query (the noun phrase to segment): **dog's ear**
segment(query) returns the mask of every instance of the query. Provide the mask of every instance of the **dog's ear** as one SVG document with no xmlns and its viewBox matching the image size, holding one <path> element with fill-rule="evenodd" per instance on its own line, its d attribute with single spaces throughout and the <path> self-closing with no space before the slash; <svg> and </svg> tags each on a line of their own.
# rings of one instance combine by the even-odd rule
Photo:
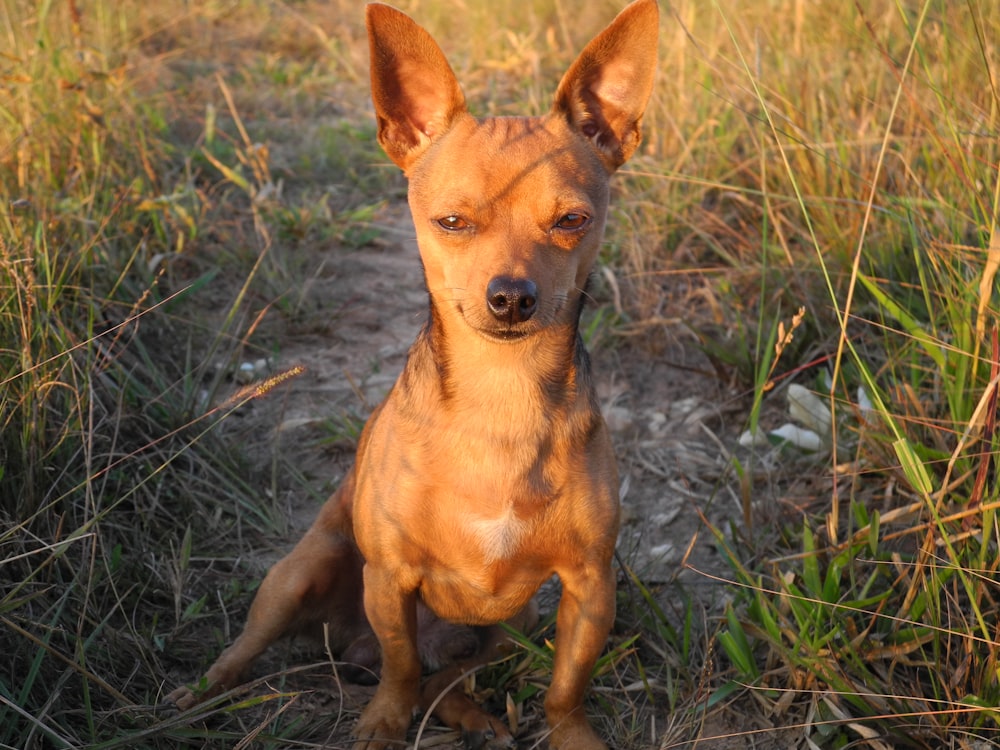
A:
<svg viewBox="0 0 1000 750">
<path fill-rule="evenodd" d="M 458 116 L 466 111 L 464 95 L 443 53 L 428 33 L 405 14 L 387 5 L 372 3 L 366 7 L 366 21 L 369 37 L 372 97 L 376 112 L 378 141 L 388 156 L 406 172 L 433 140 L 448 130 Z"/>
<path fill-rule="evenodd" d="M 557 90 L 553 111 L 569 120 L 572 126 L 595 144 L 604 163 L 611 173 L 631 157 L 641 139 L 641 119 L 652 89 L 657 58 L 659 13 L 656 0 L 633 0 L 606 29 L 589 43 L 564 76 Z"/>
</svg>

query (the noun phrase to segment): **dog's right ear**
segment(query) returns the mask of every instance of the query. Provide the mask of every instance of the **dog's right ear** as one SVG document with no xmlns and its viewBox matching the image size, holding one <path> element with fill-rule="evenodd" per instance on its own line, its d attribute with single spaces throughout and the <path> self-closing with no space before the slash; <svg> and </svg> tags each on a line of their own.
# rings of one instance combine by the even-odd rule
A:
<svg viewBox="0 0 1000 750">
<path fill-rule="evenodd" d="M 372 3 L 366 7 L 366 22 L 369 36 L 372 96 L 377 118 L 377 139 L 389 158 L 406 172 L 433 141 L 449 129 L 457 118 L 466 112 L 465 99 L 455 76 L 440 48 L 428 33 L 402 12 L 387 5 Z"/>
<path fill-rule="evenodd" d="M 575 129 L 594 144 L 608 171 L 612 172 L 630 158 L 641 140 L 641 123 L 645 107 L 652 91 L 657 62 L 658 32 L 658 8 L 656 0 L 633 0 L 606 29 L 588 44 L 563 78 L 556 92 L 554 112 L 566 118 Z"/>
</svg>

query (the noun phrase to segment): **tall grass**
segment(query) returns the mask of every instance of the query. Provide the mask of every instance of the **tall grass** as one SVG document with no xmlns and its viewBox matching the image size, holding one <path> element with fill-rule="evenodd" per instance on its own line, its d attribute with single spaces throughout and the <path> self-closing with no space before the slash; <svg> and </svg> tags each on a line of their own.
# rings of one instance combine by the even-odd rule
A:
<svg viewBox="0 0 1000 750">
<path fill-rule="evenodd" d="M 709 220 L 676 230 L 701 261 L 723 272 L 741 295 L 709 282 L 711 296 L 731 305 L 748 346 L 728 362 L 755 371 L 756 410 L 786 390 L 771 375 L 786 372 L 827 399 L 832 425 L 822 457 L 811 469 L 827 490 L 800 503 L 778 526 L 779 550 L 761 546 L 771 537 L 739 531 L 730 552 L 746 605 L 742 619 L 731 616 L 722 641 L 739 677 L 770 712 L 805 706 L 803 733 L 819 745 L 934 746 L 969 735 L 995 735 L 995 631 L 996 485 L 997 298 L 998 116 L 996 41 L 1000 15 L 993 5 L 922 3 L 790 4 L 783 15 L 763 6 L 688 17 L 692 35 L 705 54 L 696 65 L 725 102 L 704 118 L 726 134 L 728 164 L 697 170 L 696 146 L 716 146 L 719 139 L 702 139 L 684 149 L 691 160 L 677 171 L 727 176 L 711 189 L 731 193 L 696 209 Z M 775 369 L 776 322 L 800 304 L 810 319 Z M 802 467 L 787 445 L 776 455 L 746 457 L 746 461 Z M 827 376 L 803 378 L 799 367 L 821 361 Z M 719 358 L 725 350 L 707 341 L 706 350 Z M 705 24 L 717 23 L 717 32 L 699 36 Z M 753 569 L 743 561 L 763 558 L 770 561 Z"/>
<path fill-rule="evenodd" d="M 0 290 L 0 648 L 7 657 L 0 678 L 0 744 L 5 747 L 79 747 L 118 742 L 151 721 L 140 707 L 155 704 L 164 675 L 158 661 L 172 624 L 194 614 L 178 598 L 192 546 L 210 535 L 240 537 L 231 530 L 254 519 L 239 508 L 254 495 L 245 461 L 214 438 L 208 428 L 224 414 L 209 411 L 203 396 L 209 363 L 197 359 L 213 336 L 234 335 L 235 328 L 191 343 L 191 326 L 173 315 L 198 284 L 176 285 L 166 269 L 198 230 L 197 201 L 168 139 L 161 102 L 138 90 L 133 45 L 144 13 L 135 3 L 33 3 L 5 0 L 0 6 Z M 147 742 L 176 748 L 177 736 L 168 724 Z M 235 502 L 218 506 L 220 491 Z"/>
</svg>

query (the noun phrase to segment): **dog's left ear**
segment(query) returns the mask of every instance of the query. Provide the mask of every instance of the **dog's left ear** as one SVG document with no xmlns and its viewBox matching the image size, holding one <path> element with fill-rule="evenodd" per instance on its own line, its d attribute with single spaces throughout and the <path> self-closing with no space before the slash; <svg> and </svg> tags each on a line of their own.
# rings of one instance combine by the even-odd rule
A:
<svg viewBox="0 0 1000 750">
<path fill-rule="evenodd" d="M 589 43 L 564 76 L 556 92 L 553 112 L 565 117 L 574 128 L 594 143 L 608 171 L 612 172 L 630 158 L 641 141 L 641 120 L 652 89 L 657 58 L 659 13 L 656 0 L 633 0 L 606 29 Z"/>
<path fill-rule="evenodd" d="M 371 86 L 378 127 L 377 138 L 387 155 L 406 172 L 426 150 L 430 143 L 449 129 L 466 110 L 464 95 L 443 53 L 428 33 L 402 12 L 388 5 L 373 2 L 366 7 L 366 21 L 369 38 L 371 69 Z"/>
</svg>

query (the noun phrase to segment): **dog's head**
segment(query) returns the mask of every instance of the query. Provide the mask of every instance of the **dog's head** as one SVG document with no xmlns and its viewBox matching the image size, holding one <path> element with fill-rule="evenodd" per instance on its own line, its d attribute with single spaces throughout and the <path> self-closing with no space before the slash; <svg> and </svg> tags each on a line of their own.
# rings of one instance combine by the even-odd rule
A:
<svg viewBox="0 0 1000 750">
<path fill-rule="evenodd" d="M 432 304 L 446 326 L 455 321 L 496 342 L 521 340 L 547 327 L 577 324 L 582 292 L 601 244 L 608 202 L 608 177 L 633 154 L 639 142 L 642 114 L 651 91 L 656 64 L 658 13 L 656 0 L 635 0 L 580 54 L 559 85 L 552 110 L 542 118 L 473 118 L 467 111 L 462 91 L 440 48 L 427 33 L 404 14 L 386 5 L 372 4 L 367 9 L 373 98 L 378 122 L 378 140 L 388 155 L 409 177 L 409 200 Z"/>
</svg>

